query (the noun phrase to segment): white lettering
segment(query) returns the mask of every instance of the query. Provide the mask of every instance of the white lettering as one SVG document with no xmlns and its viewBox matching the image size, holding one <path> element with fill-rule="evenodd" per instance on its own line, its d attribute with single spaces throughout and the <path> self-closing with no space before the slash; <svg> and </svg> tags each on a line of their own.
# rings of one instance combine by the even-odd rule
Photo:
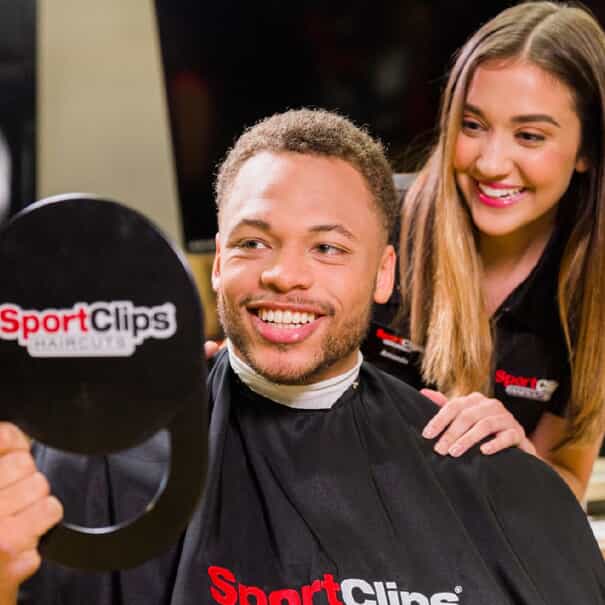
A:
<svg viewBox="0 0 605 605">
<path fill-rule="evenodd" d="M 374 582 L 375 593 L 377 598 L 378 605 L 389 605 L 386 594 L 384 584 L 381 582 Z"/>
<path fill-rule="evenodd" d="M 558 382 L 553 380 L 541 379 L 537 382 L 536 390 L 546 393 L 550 395 L 556 390 L 558 386 Z"/>
<path fill-rule="evenodd" d="M 375 596 L 371 583 L 361 579 L 350 578 L 342 581 L 340 585 L 343 600 L 346 605 L 377 605 L 375 600 L 371 599 L 366 599 L 362 601 L 356 599 L 354 592 L 360 596 Z"/>
<path fill-rule="evenodd" d="M 440 593 L 436 593 L 432 596 L 430 601 L 430 605 L 447 605 L 452 604 L 459 603 L 459 599 L 456 594 L 445 592 Z"/>
<path fill-rule="evenodd" d="M 399 356 L 383 349 L 380 353 L 380 357 L 384 357 L 405 365 L 409 364 L 409 360 L 407 358 Z"/>
<path fill-rule="evenodd" d="M 431 605 L 428 598 L 422 594 L 417 592 L 412 592 L 402 591 L 401 594 L 402 599 L 401 600 L 402 605 Z"/>
</svg>

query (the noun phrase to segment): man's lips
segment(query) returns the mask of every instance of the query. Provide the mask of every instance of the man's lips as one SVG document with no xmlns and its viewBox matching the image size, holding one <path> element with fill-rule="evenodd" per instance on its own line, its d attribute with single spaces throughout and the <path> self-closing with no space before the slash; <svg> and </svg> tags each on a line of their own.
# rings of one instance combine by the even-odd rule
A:
<svg viewBox="0 0 605 605">
<path fill-rule="evenodd" d="M 303 341 L 317 330 L 326 315 L 322 306 L 296 303 L 269 302 L 263 303 L 259 302 L 247 305 L 247 309 L 250 314 L 252 322 L 257 332 L 266 340 L 275 344 L 294 344 Z"/>
<path fill-rule="evenodd" d="M 301 324 L 293 324 L 275 323 L 263 321 L 258 315 L 250 314 L 253 325 L 260 336 L 267 341 L 274 344 L 294 344 L 303 341 L 311 336 L 319 327 L 324 320 L 326 316 L 319 317 L 309 323 Z"/>
</svg>

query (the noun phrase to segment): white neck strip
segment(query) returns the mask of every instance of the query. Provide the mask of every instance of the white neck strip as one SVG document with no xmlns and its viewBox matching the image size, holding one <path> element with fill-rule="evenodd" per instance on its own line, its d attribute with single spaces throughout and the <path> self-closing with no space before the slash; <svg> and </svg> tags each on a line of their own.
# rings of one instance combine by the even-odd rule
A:
<svg viewBox="0 0 605 605">
<path fill-rule="evenodd" d="M 356 365 L 346 372 L 335 377 L 309 385 L 285 385 L 272 382 L 263 377 L 238 357 L 233 350 L 231 343 L 227 342 L 230 365 L 238 377 L 253 391 L 266 398 L 289 407 L 301 409 L 329 409 L 356 380 L 363 360 L 362 354 L 358 350 L 358 357 Z"/>
</svg>

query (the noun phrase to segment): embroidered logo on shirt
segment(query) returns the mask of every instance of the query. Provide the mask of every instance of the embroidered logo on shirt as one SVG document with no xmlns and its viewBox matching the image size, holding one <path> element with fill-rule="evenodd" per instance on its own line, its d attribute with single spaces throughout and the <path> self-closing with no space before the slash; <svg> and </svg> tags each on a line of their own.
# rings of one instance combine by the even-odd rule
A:
<svg viewBox="0 0 605 605">
<path fill-rule="evenodd" d="M 324 574 L 322 579 L 317 579 L 298 588 L 285 588 L 267 592 L 261 587 L 239 583 L 231 570 L 222 567 L 212 566 L 207 569 L 211 582 L 210 592 L 215 602 L 221 605 L 313 605 L 313 597 L 317 592 L 326 596 L 329 605 L 446 605 L 462 603 L 460 596 L 463 591 L 462 586 L 456 586 L 453 592 L 438 592 L 431 595 L 401 589 L 394 581 L 369 581 L 356 578 L 345 579 L 337 582 L 332 574 Z"/>
<path fill-rule="evenodd" d="M 380 357 L 384 357 L 405 365 L 409 364 L 409 359 L 407 355 L 424 351 L 421 346 L 416 345 L 410 340 L 402 337 L 382 327 L 373 328 L 370 333 L 370 338 L 375 337 L 382 345 L 378 354 Z"/>
<path fill-rule="evenodd" d="M 509 373 L 502 369 L 498 369 L 495 374 L 495 382 L 503 385 L 506 393 L 512 396 L 548 402 L 559 385 L 558 381 L 535 377 L 516 376 Z"/>
</svg>

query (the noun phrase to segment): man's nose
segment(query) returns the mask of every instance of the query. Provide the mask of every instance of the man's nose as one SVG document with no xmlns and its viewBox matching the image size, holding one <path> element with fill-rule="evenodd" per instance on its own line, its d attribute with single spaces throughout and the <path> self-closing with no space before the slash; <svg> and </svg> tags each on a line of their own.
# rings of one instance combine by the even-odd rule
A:
<svg viewBox="0 0 605 605">
<path fill-rule="evenodd" d="M 264 268 L 261 274 L 261 283 L 266 287 L 281 292 L 286 292 L 298 289 L 307 289 L 311 287 L 313 281 L 311 268 L 309 266 L 309 259 L 303 254 L 292 251 L 284 250 L 275 255 L 270 264 Z"/>
<path fill-rule="evenodd" d="M 492 135 L 485 138 L 479 148 L 475 164 L 476 169 L 481 177 L 495 180 L 506 177 L 511 171 L 513 164 L 512 150 L 510 144 L 504 136 Z"/>
</svg>

